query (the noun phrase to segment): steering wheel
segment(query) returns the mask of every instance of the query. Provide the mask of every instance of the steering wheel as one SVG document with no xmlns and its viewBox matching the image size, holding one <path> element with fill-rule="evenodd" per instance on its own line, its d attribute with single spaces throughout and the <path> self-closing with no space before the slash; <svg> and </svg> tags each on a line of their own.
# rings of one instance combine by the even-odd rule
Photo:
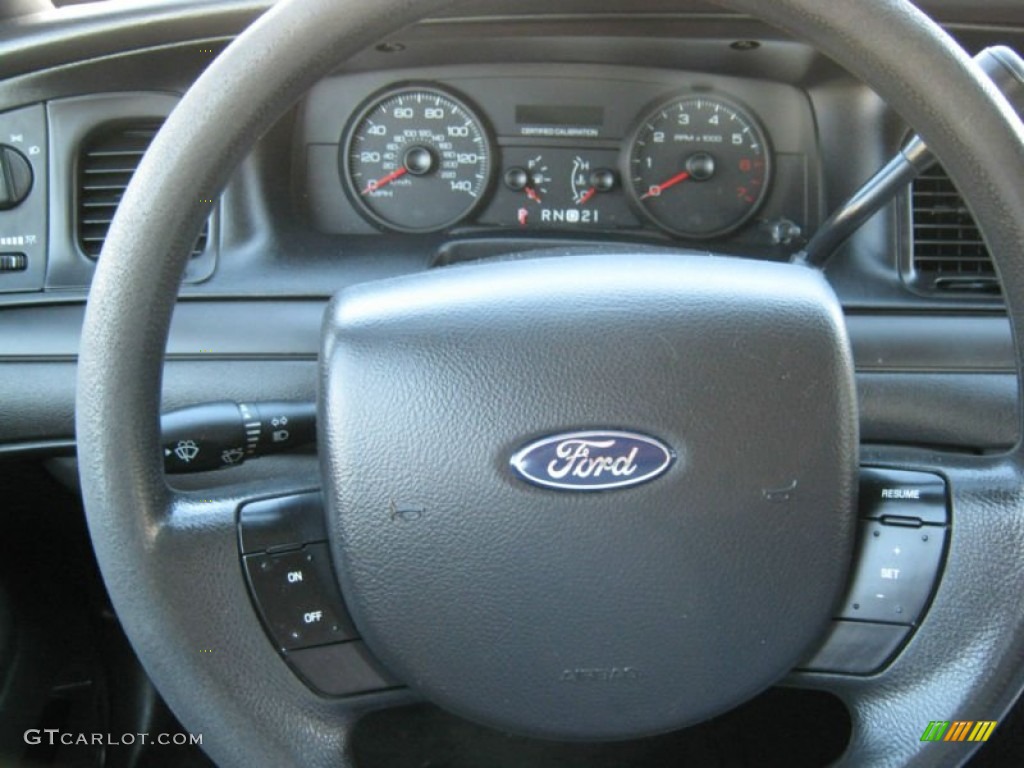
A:
<svg viewBox="0 0 1024 768">
<path fill-rule="evenodd" d="M 618 738 L 679 727 L 733 707 L 780 679 L 819 642 L 847 579 L 854 539 L 858 433 L 851 355 L 838 301 L 820 274 L 805 267 L 728 259 L 645 255 L 627 258 L 596 255 L 463 266 L 357 287 L 336 297 L 326 315 L 320 364 L 319 443 L 331 551 L 341 588 L 368 650 L 413 693 L 486 723 L 550 737 Z M 158 450 L 162 357 L 179 282 L 194 236 L 230 175 L 265 129 L 335 64 L 390 33 L 449 5 L 432 1 L 282 0 L 230 45 L 188 92 L 152 144 L 116 215 L 92 285 L 80 350 L 76 424 L 82 489 L 95 552 L 120 621 L 152 680 L 187 728 L 203 733 L 206 751 L 221 765 L 349 765 L 351 728 L 360 713 L 396 702 L 394 693 L 340 700 L 317 697 L 290 672 L 261 631 L 240 570 L 235 517 L 241 502 L 298 489 L 265 481 L 199 497 L 167 487 Z M 929 612 L 908 645 L 886 671 L 869 677 L 811 674 L 800 683 L 836 693 L 852 712 L 853 734 L 843 765 L 957 765 L 976 745 L 927 751 L 920 732 L 930 720 L 999 719 L 1024 687 L 1024 448 L 1004 456 L 892 454 L 893 463 L 941 473 L 949 484 L 953 516 L 946 567 Z M 817 47 L 877 90 L 925 138 L 972 205 L 1004 282 L 1020 370 L 1024 345 L 1024 126 L 959 46 L 905 0 L 822 3 L 817 0 L 715 0 L 719 5 L 760 18 Z M 650 481 L 599 493 L 557 490 L 523 482 L 510 471 L 509 459 L 553 432 L 612 428 L 631 429 L 633 452 L 612 458 L 574 432 L 578 452 L 557 454 L 577 476 L 640 474 Z M 414 504 L 423 515 L 399 520 L 395 504 Z M 657 449 L 665 466 L 646 472 Z"/>
</svg>

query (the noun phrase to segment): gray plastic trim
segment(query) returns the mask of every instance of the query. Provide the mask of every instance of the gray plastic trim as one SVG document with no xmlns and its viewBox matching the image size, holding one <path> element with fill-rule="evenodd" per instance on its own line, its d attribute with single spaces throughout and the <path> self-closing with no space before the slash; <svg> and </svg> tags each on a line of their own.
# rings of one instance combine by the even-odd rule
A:
<svg viewBox="0 0 1024 768">
<path fill-rule="evenodd" d="M 1012 373 L 864 371 L 856 374 L 862 439 L 865 443 L 936 446 L 987 451 L 1003 449 L 1013 444 L 1017 436 L 1017 379 Z M 299 313 L 284 313 L 273 302 L 267 303 L 260 315 L 279 319 L 247 337 L 267 344 L 263 352 L 225 359 L 222 353 L 173 355 L 164 369 L 164 409 L 220 399 L 288 399 L 312 401 L 316 395 L 316 352 L 301 351 L 317 345 L 317 334 L 307 335 L 307 323 L 321 314 L 319 302 L 307 302 Z M 65 453 L 72 439 L 74 387 L 76 368 L 72 352 L 46 358 L 21 356 L 0 358 L 0 457 Z M 172 348 L 187 348 L 205 323 L 202 312 L 187 320 L 188 332 L 183 334 L 179 309 L 172 334 Z M 0 345 L 13 340 L 3 320 L 6 313 L 0 313 Z M 256 308 L 250 307 L 243 317 L 250 321 Z M 31 347 L 32 339 L 22 339 L 18 342 Z M 240 320 L 238 328 L 253 327 Z"/>
<path fill-rule="evenodd" d="M 167 353 L 170 359 L 220 360 L 240 357 L 250 359 L 268 358 L 315 359 L 318 353 L 320 326 L 326 302 L 320 301 L 247 301 L 181 302 L 175 311 Z M 0 360 L 73 360 L 77 357 L 80 334 L 85 308 L 81 303 L 8 309 L 0 313 Z"/>
<path fill-rule="evenodd" d="M 71 440 L 74 433 L 74 408 L 77 365 L 69 362 L 0 363 L 0 445 L 5 445 L 7 455 L 12 455 L 22 447 L 35 454 L 39 441 L 54 441 L 52 454 L 64 453 L 63 441 Z M 272 364 L 260 361 L 225 361 L 211 360 L 207 362 L 189 361 L 170 362 L 164 368 L 162 411 L 214 400 L 256 401 L 265 400 L 313 401 L 316 396 L 316 364 L 312 361 L 277 361 Z"/>
<path fill-rule="evenodd" d="M 986 373 L 1014 371 L 1009 322 L 1001 315 L 873 315 L 852 314 L 845 317 L 859 373 Z M 180 301 L 174 313 L 167 354 L 170 359 L 292 358 L 316 359 L 325 300 L 245 300 L 225 301 Z M 8 308 L 0 312 L 0 360 L 71 360 L 76 357 L 85 307 L 78 303 Z"/>
<path fill-rule="evenodd" d="M 1014 372 L 1014 361 L 1010 327 L 1006 316 L 949 314 L 943 315 L 875 315 L 858 314 L 847 316 L 847 323 L 854 346 L 857 370 L 861 372 Z"/>
</svg>

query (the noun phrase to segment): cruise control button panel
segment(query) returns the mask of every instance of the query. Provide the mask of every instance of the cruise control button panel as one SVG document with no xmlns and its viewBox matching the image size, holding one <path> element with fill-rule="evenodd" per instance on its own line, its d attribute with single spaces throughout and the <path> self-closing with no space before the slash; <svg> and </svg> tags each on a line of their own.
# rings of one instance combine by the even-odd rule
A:
<svg viewBox="0 0 1024 768">
<path fill-rule="evenodd" d="M 346 612 L 334 581 L 327 544 L 307 544 L 297 551 L 280 554 L 249 555 L 244 558 L 249 583 L 267 628 L 280 649 L 295 649 L 355 639 L 357 635 Z"/>
<path fill-rule="evenodd" d="M 823 645 L 801 668 L 806 670 L 859 675 L 874 673 L 885 666 L 909 637 L 920 622 L 940 575 L 950 520 L 946 480 L 933 473 L 865 467 L 861 469 L 859 496 L 860 529 L 849 589 L 830 632 Z"/>
<path fill-rule="evenodd" d="M 945 528 L 935 526 L 912 528 L 890 525 L 877 521 L 862 521 L 861 526 L 859 551 L 855 576 L 841 615 L 842 618 L 910 624 L 916 624 L 930 596 L 938 573 L 945 542 Z"/>
<path fill-rule="evenodd" d="M 311 689 L 324 696 L 348 696 L 393 688 L 400 685 L 381 668 L 360 640 L 346 609 L 332 568 L 320 491 L 251 502 L 240 507 L 238 518 L 238 540 L 242 565 L 253 602 L 269 637 L 290 667 Z"/>
</svg>

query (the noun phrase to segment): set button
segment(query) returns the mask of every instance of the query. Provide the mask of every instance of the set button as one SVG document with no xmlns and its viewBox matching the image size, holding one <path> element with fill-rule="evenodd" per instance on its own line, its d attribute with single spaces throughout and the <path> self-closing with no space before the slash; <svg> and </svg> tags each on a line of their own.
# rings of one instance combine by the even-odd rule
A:
<svg viewBox="0 0 1024 768">
<path fill-rule="evenodd" d="M 885 524 L 877 521 L 863 521 L 860 527 L 860 549 L 855 577 L 842 611 L 842 618 L 910 624 L 917 622 L 931 594 L 943 553 L 946 531 L 940 527 L 911 528 Z"/>
</svg>

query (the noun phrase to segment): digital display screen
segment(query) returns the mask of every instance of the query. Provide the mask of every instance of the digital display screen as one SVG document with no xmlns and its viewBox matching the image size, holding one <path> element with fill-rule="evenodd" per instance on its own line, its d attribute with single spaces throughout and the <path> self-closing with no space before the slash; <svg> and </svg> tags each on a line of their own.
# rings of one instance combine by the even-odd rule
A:
<svg viewBox="0 0 1024 768">
<path fill-rule="evenodd" d="M 604 112 L 603 107 L 550 105 L 517 105 L 516 110 L 516 121 L 520 128 L 521 135 L 530 136 L 598 137 L 604 121 Z"/>
<path fill-rule="evenodd" d="M 520 125 L 583 126 L 601 126 L 603 122 L 603 107 L 547 105 L 521 105 L 516 107 L 516 121 Z"/>
</svg>

